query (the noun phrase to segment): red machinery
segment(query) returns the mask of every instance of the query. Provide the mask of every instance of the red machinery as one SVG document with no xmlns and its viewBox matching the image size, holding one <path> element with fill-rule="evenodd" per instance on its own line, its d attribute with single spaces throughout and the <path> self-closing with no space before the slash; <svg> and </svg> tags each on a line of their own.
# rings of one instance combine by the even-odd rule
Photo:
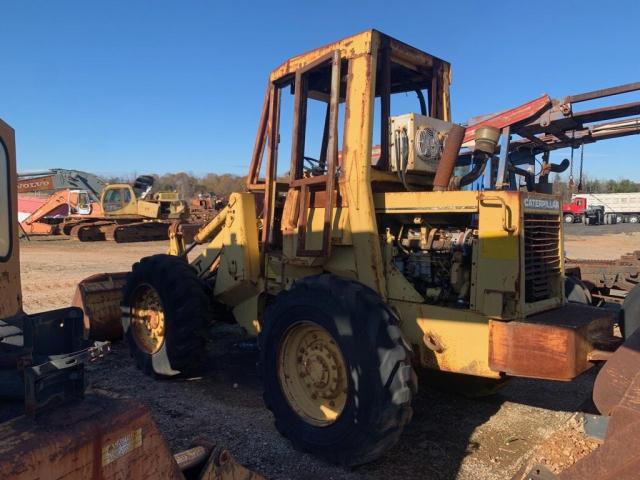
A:
<svg viewBox="0 0 640 480">
<path fill-rule="evenodd" d="M 100 217 L 102 214 L 102 209 L 99 203 L 91 201 L 88 192 L 84 190 L 74 190 L 66 189 L 55 192 L 45 199 L 38 208 L 25 218 L 21 220 L 21 226 L 26 234 L 47 235 L 51 235 L 60 233 L 59 226 L 66 217 L 73 214 L 79 214 L 89 217 Z M 22 202 L 26 199 L 19 198 L 19 205 Z"/>
</svg>

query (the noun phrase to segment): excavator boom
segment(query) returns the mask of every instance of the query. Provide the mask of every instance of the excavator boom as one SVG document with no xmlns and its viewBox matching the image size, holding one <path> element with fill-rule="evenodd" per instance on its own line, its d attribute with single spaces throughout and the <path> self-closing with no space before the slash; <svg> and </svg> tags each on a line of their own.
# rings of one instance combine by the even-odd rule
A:
<svg viewBox="0 0 640 480">
<path fill-rule="evenodd" d="M 91 173 L 76 170 L 72 170 L 57 168 L 48 170 L 33 172 L 28 172 L 18 173 L 17 190 L 19 194 L 24 193 L 34 192 L 55 191 L 65 189 L 81 189 L 87 191 L 92 202 L 98 202 L 102 189 L 106 186 L 106 182 L 99 177 Z"/>
<path fill-rule="evenodd" d="M 74 190 L 66 189 L 55 192 L 48 197 L 44 203 L 26 218 L 21 221 L 21 226 L 25 233 L 29 235 L 35 234 L 52 235 L 60 233 L 60 224 L 66 216 L 81 212 L 87 217 L 100 217 L 103 212 L 99 203 L 89 201 L 89 196 L 87 190 Z"/>
</svg>

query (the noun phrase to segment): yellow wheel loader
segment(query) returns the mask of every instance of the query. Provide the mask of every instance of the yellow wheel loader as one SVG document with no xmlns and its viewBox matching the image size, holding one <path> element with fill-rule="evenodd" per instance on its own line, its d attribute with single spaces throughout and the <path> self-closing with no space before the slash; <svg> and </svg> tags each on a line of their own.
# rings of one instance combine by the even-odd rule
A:
<svg viewBox="0 0 640 480">
<path fill-rule="evenodd" d="M 23 311 L 20 274 L 17 205 L 17 191 L 14 131 L 0 119 L 0 407 L 0 478 L 15 480 L 55 479 L 82 480 L 87 478 L 153 480 L 159 479 L 262 480 L 261 476 L 236 463 L 227 450 L 208 442 L 199 441 L 186 451 L 173 455 L 147 408 L 138 402 L 95 393 L 85 394 L 84 362 L 97 360 L 110 350 L 107 342 L 89 344 L 83 339 L 82 310 L 72 307 L 30 315 Z M 25 414 L 21 416 L 6 399 L 24 398 Z"/>
<path fill-rule="evenodd" d="M 570 381 L 621 343 L 613 334 L 614 317 L 609 312 L 564 300 L 562 206 L 557 196 L 537 192 L 464 190 L 483 170 L 479 167 L 459 176 L 455 167 L 466 129 L 451 122 L 449 100 L 450 64 L 372 29 L 288 60 L 270 74 L 245 192 L 232 194 L 226 207 L 189 242 L 172 231 L 169 254 L 146 257 L 132 267 L 122 293 L 122 320 L 125 339 L 138 366 L 150 375 L 175 376 L 198 364 L 210 325 L 233 320 L 258 342 L 265 404 L 274 414 L 276 427 L 295 447 L 334 462 L 353 466 L 374 460 L 395 443 L 412 416 L 411 401 L 417 387 L 415 367 L 501 382 L 511 376 Z M 489 127 L 478 130 L 470 147 L 477 165 L 494 165 L 500 132 Z"/>
</svg>

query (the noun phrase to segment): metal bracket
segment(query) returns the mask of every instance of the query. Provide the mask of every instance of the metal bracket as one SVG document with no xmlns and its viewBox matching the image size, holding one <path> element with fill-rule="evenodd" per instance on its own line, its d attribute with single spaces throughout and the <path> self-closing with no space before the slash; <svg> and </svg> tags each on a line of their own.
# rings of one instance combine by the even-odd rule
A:
<svg viewBox="0 0 640 480">
<path fill-rule="evenodd" d="M 25 399 L 25 409 L 27 414 L 34 415 L 43 411 L 75 399 L 83 399 L 85 387 L 84 374 L 84 362 L 91 362 L 103 357 L 110 351 L 110 342 L 96 342 L 93 346 L 84 350 L 66 355 L 57 356 L 42 364 L 26 367 L 24 371 Z"/>
<path fill-rule="evenodd" d="M 603 443 L 605 439 L 607 433 L 610 417 L 606 416 L 591 414 L 584 414 L 584 430 L 586 435 L 591 438 L 599 442 Z"/>
</svg>

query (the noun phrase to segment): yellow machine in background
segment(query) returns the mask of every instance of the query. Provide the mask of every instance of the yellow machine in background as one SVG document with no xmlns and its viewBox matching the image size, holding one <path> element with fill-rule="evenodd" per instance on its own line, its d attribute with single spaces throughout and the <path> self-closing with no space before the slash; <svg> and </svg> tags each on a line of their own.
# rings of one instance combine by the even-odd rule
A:
<svg viewBox="0 0 640 480">
<path fill-rule="evenodd" d="M 181 220 L 189 218 L 189 205 L 175 192 L 161 192 L 151 193 L 154 177 L 146 176 L 141 176 L 136 181 L 133 186 L 125 183 L 109 184 L 103 188 L 100 198 L 100 215 L 72 215 L 65 219 L 61 228 L 63 233 L 81 241 L 113 240 L 120 243 L 140 241 L 163 240 L 168 239 L 168 229 L 171 222 L 175 220 Z"/>
<path fill-rule="evenodd" d="M 122 217 L 127 215 L 154 219 L 163 218 L 180 218 L 183 213 L 188 211 L 188 207 L 185 202 L 181 200 L 178 192 L 159 192 L 151 194 L 144 192 L 141 196 L 136 194 L 133 187 L 128 184 L 110 184 L 105 187 L 102 192 L 100 202 L 104 212 L 107 217 Z"/>
<path fill-rule="evenodd" d="M 583 305 L 565 303 L 563 285 L 561 206 L 558 197 L 541 193 L 463 191 L 476 173 L 457 176 L 454 168 L 465 130 L 451 122 L 449 102 L 450 64 L 372 29 L 288 60 L 270 74 L 245 194 L 231 194 L 228 206 L 188 243 L 176 232 L 171 237 L 171 254 L 147 257 L 134 265 L 122 294 L 124 333 L 137 365 L 150 375 L 173 376 L 189 370 L 202 356 L 207 326 L 231 315 L 250 337 L 258 337 L 265 404 L 274 414 L 276 426 L 296 447 L 332 461 L 353 466 L 373 460 L 396 442 L 412 415 L 411 402 L 417 386 L 414 366 L 502 381 L 511 375 L 569 381 L 591 366 L 601 348 L 615 348 L 617 340 L 612 338 L 613 319 L 610 313 Z M 477 132 L 472 154 L 484 163 L 494 155 L 499 132 L 488 128 Z M 279 151 L 280 140 L 291 138 L 291 151 Z M 198 245 L 201 249 L 189 264 L 186 259 Z M 412 104 L 406 94 L 417 95 Z"/>
</svg>

